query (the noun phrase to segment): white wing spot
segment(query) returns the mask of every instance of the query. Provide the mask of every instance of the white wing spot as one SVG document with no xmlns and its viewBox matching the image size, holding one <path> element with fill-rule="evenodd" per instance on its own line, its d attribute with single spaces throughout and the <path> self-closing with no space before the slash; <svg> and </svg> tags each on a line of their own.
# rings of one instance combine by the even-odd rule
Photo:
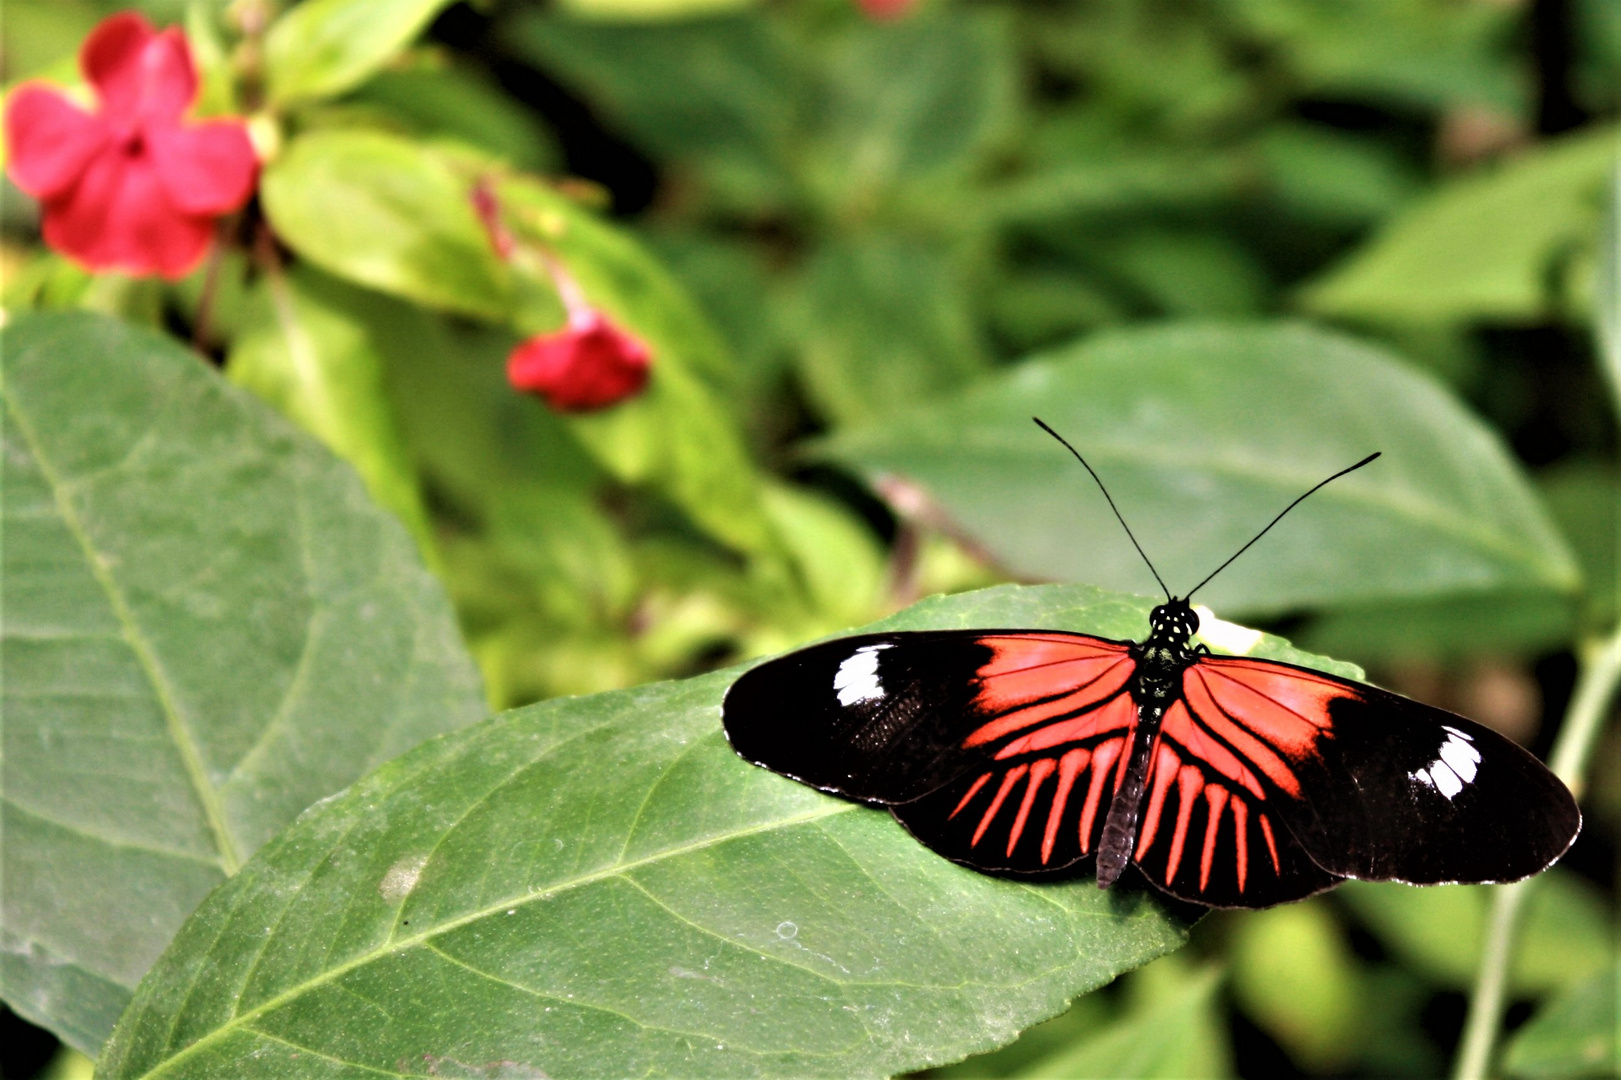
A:
<svg viewBox="0 0 1621 1080">
<path fill-rule="evenodd" d="M 1437 758 L 1424 767 L 1410 774 L 1411 778 L 1437 791 L 1449 801 L 1475 779 L 1481 757 L 1479 751 L 1472 746 L 1473 737 L 1451 726 L 1444 726 L 1447 737 L 1437 752 Z"/>
<path fill-rule="evenodd" d="M 879 651 L 894 647 L 890 642 L 860 647 L 842 662 L 834 677 L 833 684 L 840 705 L 847 707 L 854 704 L 884 698 L 885 692 L 878 677 Z"/>
</svg>

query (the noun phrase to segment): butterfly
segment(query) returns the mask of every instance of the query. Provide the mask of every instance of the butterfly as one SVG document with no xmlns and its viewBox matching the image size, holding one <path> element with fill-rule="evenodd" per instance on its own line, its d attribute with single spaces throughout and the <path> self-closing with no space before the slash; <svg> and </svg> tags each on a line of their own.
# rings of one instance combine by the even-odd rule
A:
<svg viewBox="0 0 1621 1080">
<path fill-rule="evenodd" d="M 1307 897 L 1349 878 L 1421 884 L 1507 882 L 1538 873 L 1562 856 L 1578 834 L 1582 819 L 1571 792 L 1529 752 L 1481 724 L 1365 684 L 1279 661 L 1217 655 L 1193 640 L 1201 621 L 1189 598 L 1312 492 L 1375 459 L 1377 453 L 1313 486 L 1190 592 L 1152 608 L 1147 638 L 1138 642 L 1038 629 L 979 629 L 876 633 L 833 640 L 760 664 L 736 679 L 723 700 L 723 726 L 735 752 L 755 764 L 845 798 L 883 806 L 922 844 L 954 861 L 988 873 L 1056 878 L 1094 873 L 1099 887 L 1110 887 L 1132 863 L 1150 884 L 1171 896 L 1207 906 L 1258 908 Z M 1080 453 L 1038 419 L 1099 481 Z"/>
</svg>

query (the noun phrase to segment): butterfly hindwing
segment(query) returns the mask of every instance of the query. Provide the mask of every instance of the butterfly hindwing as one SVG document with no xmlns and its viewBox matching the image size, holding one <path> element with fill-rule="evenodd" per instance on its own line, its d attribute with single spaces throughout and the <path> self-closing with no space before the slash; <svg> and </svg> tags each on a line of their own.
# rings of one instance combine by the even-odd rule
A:
<svg viewBox="0 0 1621 1080">
<path fill-rule="evenodd" d="M 1180 898 L 1218 907 L 1260 907 L 1300 899 L 1333 886 L 1342 878 L 1324 870 L 1306 852 L 1285 823 L 1284 804 L 1288 797 L 1255 760 L 1209 737 L 1183 701 L 1176 702 L 1166 713 L 1145 790 L 1132 859 L 1153 885 Z"/>
<path fill-rule="evenodd" d="M 890 807 L 896 818 L 926 846 L 955 861 L 989 872 L 1044 873 L 1060 870 L 1094 854 L 1137 720 L 1137 708 L 1127 692 L 1121 690 L 1079 711 L 1017 729 L 984 744 L 976 765 L 952 782 L 916 800 Z"/>
</svg>

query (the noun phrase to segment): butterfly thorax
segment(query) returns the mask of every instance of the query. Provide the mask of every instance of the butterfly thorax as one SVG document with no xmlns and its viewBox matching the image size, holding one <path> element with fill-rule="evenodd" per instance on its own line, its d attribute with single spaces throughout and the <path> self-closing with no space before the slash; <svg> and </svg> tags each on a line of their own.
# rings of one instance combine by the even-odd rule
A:
<svg viewBox="0 0 1621 1080">
<path fill-rule="evenodd" d="M 1140 707 L 1158 705 L 1161 712 L 1180 694 L 1181 673 L 1205 651 L 1202 646 L 1189 646 L 1190 639 L 1200 626 L 1199 616 L 1184 599 L 1172 599 L 1150 612 L 1150 637 L 1131 647 L 1130 654 L 1136 662 L 1131 694 Z"/>
<path fill-rule="evenodd" d="M 1155 608 L 1150 615 L 1151 632 L 1147 639 L 1131 647 L 1130 654 L 1136 663 L 1129 689 L 1139 712 L 1121 777 L 1110 804 L 1098 848 L 1097 877 L 1099 886 L 1106 888 L 1118 878 L 1131 856 L 1152 752 L 1164 714 L 1181 694 L 1182 673 L 1205 652 L 1202 646 L 1190 646 L 1190 640 L 1199 627 L 1199 617 L 1185 599 L 1171 599 Z"/>
</svg>

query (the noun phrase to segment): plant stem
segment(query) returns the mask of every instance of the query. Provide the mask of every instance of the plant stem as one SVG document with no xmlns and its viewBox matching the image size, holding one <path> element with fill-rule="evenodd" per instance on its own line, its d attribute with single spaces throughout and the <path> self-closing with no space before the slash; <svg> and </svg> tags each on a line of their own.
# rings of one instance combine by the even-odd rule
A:
<svg viewBox="0 0 1621 1080">
<path fill-rule="evenodd" d="M 1452 1080 L 1485 1080 L 1499 1031 L 1516 933 L 1526 898 L 1535 878 L 1501 886 L 1495 890 L 1483 954 Z M 1605 720 L 1607 707 L 1621 681 L 1621 627 L 1607 638 L 1587 644 L 1579 650 L 1579 674 L 1575 690 L 1550 757 L 1550 769 L 1579 797 L 1586 766 Z"/>
</svg>

